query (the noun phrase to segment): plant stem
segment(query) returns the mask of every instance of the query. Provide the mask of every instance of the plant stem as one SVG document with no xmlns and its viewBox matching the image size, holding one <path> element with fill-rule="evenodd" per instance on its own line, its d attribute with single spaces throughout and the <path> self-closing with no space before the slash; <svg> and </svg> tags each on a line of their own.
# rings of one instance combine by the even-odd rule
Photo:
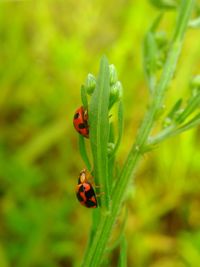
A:
<svg viewBox="0 0 200 267">
<path fill-rule="evenodd" d="M 164 67 L 162 75 L 155 89 L 150 107 L 145 116 L 137 135 L 136 140 L 132 147 L 114 188 L 111 195 L 112 197 L 112 202 L 110 214 L 102 214 L 100 223 L 91 245 L 86 252 L 82 267 L 96 267 L 100 265 L 105 249 L 111 233 L 112 228 L 115 222 L 123 201 L 126 195 L 126 191 L 133 177 L 135 171 L 143 152 L 142 153 L 152 129 L 157 116 L 161 108 L 166 90 L 173 76 L 182 45 L 183 37 L 186 30 L 194 2 L 194 0 L 182 0 L 181 6 L 178 19 L 167 60 Z"/>
<path fill-rule="evenodd" d="M 156 145 L 162 141 L 170 137 L 183 133 L 183 132 L 191 129 L 199 125 L 200 125 L 200 114 L 197 114 L 196 116 L 187 123 L 183 125 L 182 126 L 177 128 L 176 125 L 172 125 L 158 133 L 157 135 L 149 138 L 148 145 L 151 146 Z"/>
</svg>

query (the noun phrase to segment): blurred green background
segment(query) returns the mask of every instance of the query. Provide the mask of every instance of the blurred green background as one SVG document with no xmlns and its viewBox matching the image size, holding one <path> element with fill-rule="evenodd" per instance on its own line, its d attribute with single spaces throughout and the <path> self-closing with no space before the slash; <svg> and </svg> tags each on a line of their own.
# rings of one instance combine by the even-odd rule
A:
<svg viewBox="0 0 200 267">
<path fill-rule="evenodd" d="M 10 1 L 0 0 L 0 7 L 0 267 L 62 267 L 79 266 L 84 253 L 91 221 L 91 210 L 82 207 L 76 199 L 74 191 L 78 175 L 84 164 L 79 154 L 77 135 L 73 128 L 72 121 L 74 111 L 80 104 L 80 87 L 89 72 L 97 74 L 100 57 L 105 53 L 111 62 L 115 64 L 124 89 L 125 128 L 121 147 L 118 156 L 118 163 L 122 164 L 133 141 L 147 105 L 148 93 L 143 71 L 142 44 L 145 34 L 158 12 L 147 0 L 126 0 L 112 1 L 98 0 L 92 1 L 56 0 L 42 1 L 38 0 Z M 171 267 L 200 266 L 200 127 L 182 135 L 170 139 L 161 144 L 157 149 L 145 156 L 136 176 L 135 190 L 130 189 L 128 204 L 129 213 L 126 228 L 128 246 L 128 266 L 141 267 Z M 178 68 L 166 101 L 166 108 L 170 108 L 176 99 L 182 96 L 187 97 L 189 93 L 189 79 L 200 71 L 200 31 L 190 30 L 187 34 Z M 161 25 L 169 37 L 174 27 L 175 17 L 173 12 L 168 12 Z M 118 248 L 110 256 L 109 266 L 116 266 L 118 255 Z"/>
</svg>

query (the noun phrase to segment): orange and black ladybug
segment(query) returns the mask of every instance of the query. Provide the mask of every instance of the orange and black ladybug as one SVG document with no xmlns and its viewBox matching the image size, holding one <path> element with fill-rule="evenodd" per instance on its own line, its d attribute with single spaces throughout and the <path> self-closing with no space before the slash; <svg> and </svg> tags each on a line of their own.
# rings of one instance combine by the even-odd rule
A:
<svg viewBox="0 0 200 267">
<path fill-rule="evenodd" d="M 73 121 L 74 126 L 77 132 L 83 136 L 87 138 L 89 138 L 89 133 L 88 118 L 88 114 L 87 110 L 82 107 L 84 106 L 82 106 L 78 108 L 75 113 Z"/>
<path fill-rule="evenodd" d="M 83 169 L 80 173 L 78 181 L 78 184 L 76 188 L 76 194 L 77 198 L 82 205 L 88 208 L 97 208 L 97 201 L 96 197 L 95 192 L 90 182 L 88 182 L 88 178 L 87 177 L 88 173 L 87 173 L 86 169 Z"/>
</svg>

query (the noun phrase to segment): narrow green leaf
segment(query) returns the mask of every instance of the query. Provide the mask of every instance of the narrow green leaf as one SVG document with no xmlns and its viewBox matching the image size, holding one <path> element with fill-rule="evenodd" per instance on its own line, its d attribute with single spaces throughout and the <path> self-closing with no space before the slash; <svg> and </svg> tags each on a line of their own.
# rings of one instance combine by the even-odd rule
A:
<svg viewBox="0 0 200 267">
<path fill-rule="evenodd" d="M 180 123 L 184 122 L 186 118 L 198 108 L 200 107 L 200 92 L 199 94 L 193 97 L 189 100 L 188 104 L 184 110 L 178 117 L 177 119 L 176 119 L 178 123 Z"/>
<path fill-rule="evenodd" d="M 84 85 L 82 85 L 81 88 L 81 96 L 82 102 L 84 109 L 87 109 L 88 107 L 88 103 L 86 90 Z"/>
<path fill-rule="evenodd" d="M 200 125 L 200 113 L 198 114 L 188 122 L 187 123 L 183 125 L 175 131 L 176 135 L 178 133 L 180 133 L 184 131 L 188 130 L 199 125 Z"/>
<path fill-rule="evenodd" d="M 109 185 L 110 189 L 112 187 L 113 175 L 114 165 L 115 159 L 114 155 L 111 159 L 109 154 L 108 170 L 108 177 Z M 114 135 L 114 130 L 113 123 L 110 123 L 109 126 L 109 143 L 115 144 L 114 143 L 115 140 Z M 112 150 L 112 154 L 113 156 L 113 152 Z"/>
<path fill-rule="evenodd" d="M 181 108 L 182 100 L 183 99 L 179 99 L 179 100 L 175 102 L 174 106 L 173 106 L 168 114 L 164 119 L 163 123 L 162 124 L 163 128 L 167 128 L 171 125 L 175 123 L 176 119 L 176 118 L 181 114 L 179 113 L 183 111 L 179 108 Z"/>
<path fill-rule="evenodd" d="M 174 105 L 170 111 L 167 116 L 167 118 L 173 119 L 176 113 L 180 108 L 182 103 L 182 99 L 179 99 Z"/>
<path fill-rule="evenodd" d="M 120 101 L 118 107 L 118 136 L 117 141 L 115 145 L 115 147 L 112 154 L 109 159 L 111 159 L 116 153 L 118 149 L 121 142 L 123 131 L 123 106 L 122 101 Z"/>
<path fill-rule="evenodd" d="M 153 93 L 155 87 L 156 81 L 156 77 L 155 75 L 157 67 L 157 56 L 156 56 L 158 52 L 156 41 L 153 32 L 149 31 L 146 36 L 144 42 L 143 55 L 144 53 L 144 69 L 147 79 L 150 92 Z"/>
<path fill-rule="evenodd" d="M 81 156 L 88 170 L 91 172 L 91 166 L 88 155 L 87 154 L 85 142 L 85 138 L 81 135 L 79 135 L 79 148 Z"/>
<path fill-rule="evenodd" d="M 190 121 L 178 128 L 177 129 L 176 125 L 172 125 L 160 132 L 155 136 L 150 138 L 149 139 L 148 143 L 147 148 L 149 147 L 150 149 L 154 146 L 158 144 L 162 141 L 163 141 L 168 138 L 182 133 L 186 131 L 191 129 L 200 125 L 200 113 L 190 120 Z"/>
<path fill-rule="evenodd" d="M 188 25 L 189 18 L 194 4 L 195 0 L 190 0 L 192 1 L 186 0 L 182 0 L 180 4 L 178 16 L 177 21 L 177 26 L 174 33 L 173 40 L 176 40 L 177 45 L 183 37 L 185 33 L 185 30 Z"/>
<path fill-rule="evenodd" d="M 118 267 L 127 267 L 127 244 L 125 236 L 123 234 L 122 240 L 121 238 L 120 251 L 120 256 L 119 260 Z"/>
<path fill-rule="evenodd" d="M 101 60 L 99 74 L 97 80 L 97 84 L 91 98 L 89 110 L 90 139 L 92 153 L 93 157 L 94 169 L 94 177 L 96 184 L 101 186 L 104 195 L 102 195 L 101 200 L 102 205 L 108 209 L 109 205 L 110 193 L 110 189 L 108 179 L 108 160 L 107 147 L 109 135 L 109 109 L 108 111 L 109 103 L 110 90 L 109 79 L 109 67 L 107 58 L 104 56 Z"/>
<path fill-rule="evenodd" d="M 165 36 L 163 32 L 159 33 L 155 33 L 158 27 L 163 16 L 162 12 L 154 21 L 151 26 L 145 37 L 144 42 L 143 49 L 144 65 L 144 69 L 146 76 L 150 92 L 151 93 L 153 93 L 156 85 L 157 80 L 156 73 L 159 67 L 160 68 L 163 64 L 163 55 L 165 54 L 166 44 L 166 40 Z"/>
</svg>

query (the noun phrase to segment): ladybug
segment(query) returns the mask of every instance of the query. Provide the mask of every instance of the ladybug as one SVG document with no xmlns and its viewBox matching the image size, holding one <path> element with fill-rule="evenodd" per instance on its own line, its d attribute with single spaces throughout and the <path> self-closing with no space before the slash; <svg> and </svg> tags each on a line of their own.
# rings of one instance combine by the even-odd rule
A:
<svg viewBox="0 0 200 267">
<path fill-rule="evenodd" d="M 84 109 L 82 105 L 81 107 L 78 108 L 75 113 L 73 121 L 74 126 L 77 132 L 83 136 L 87 138 L 89 138 L 89 133 L 88 118 L 88 114 L 87 110 Z"/>
<path fill-rule="evenodd" d="M 95 192 L 90 182 L 88 182 L 86 169 L 83 169 L 80 173 L 78 181 L 78 185 L 76 187 L 76 194 L 77 198 L 82 205 L 88 208 L 97 208 L 97 201 L 96 197 Z"/>
</svg>

